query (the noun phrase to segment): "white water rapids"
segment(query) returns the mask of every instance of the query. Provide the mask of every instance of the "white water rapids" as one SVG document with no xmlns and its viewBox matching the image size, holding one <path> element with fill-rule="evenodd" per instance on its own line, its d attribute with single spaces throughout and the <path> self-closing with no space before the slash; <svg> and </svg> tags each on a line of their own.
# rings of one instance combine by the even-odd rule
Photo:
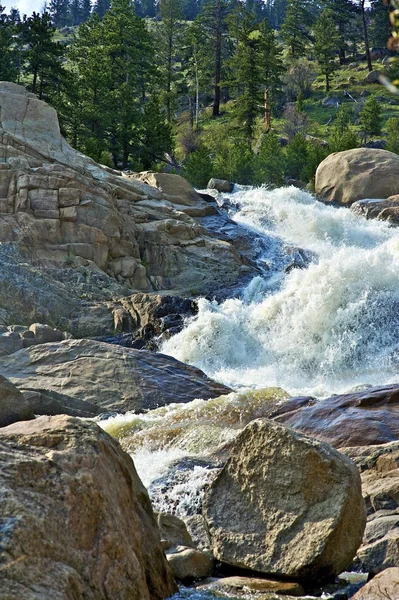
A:
<svg viewBox="0 0 399 600">
<path fill-rule="evenodd" d="M 310 194 L 291 187 L 271 191 L 263 188 L 239 190 L 229 196 L 231 205 L 236 207 L 232 218 L 248 229 L 250 236 L 263 238 L 263 255 L 256 258 L 261 271 L 237 297 L 221 302 L 200 299 L 198 315 L 189 320 L 182 332 L 163 343 L 161 351 L 200 368 L 211 377 L 232 387 L 239 392 L 207 401 L 199 399 L 183 405 L 177 404 L 159 408 L 140 415 L 129 413 L 101 422 L 105 429 L 120 439 L 124 448 L 132 453 L 139 474 L 148 488 L 155 508 L 183 516 L 195 513 L 200 508 L 203 491 L 214 472 L 215 465 L 206 463 L 206 457 L 217 446 L 231 440 L 266 400 L 267 395 L 284 398 L 282 390 L 263 390 L 272 387 L 281 388 L 292 395 L 314 395 L 320 397 L 344 392 L 364 384 L 378 385 L 397 381 L 397 368 L 399 360 L 399 230 L 387 223 L 358 217 L 347 208 L 335 208 L 319 202 Z M 184 589 L 172 600 L 214 600 L 215 596 L 205 591 Z M 285 268 L 297 254 L 310 258 L 306 268 Z"/>
<path fill-rule="evenodd" d="M 240 208 L 233 218 L 256 234 L 266 235 L 274 240 L 262 262 L 270 264 L 269 276 L 255 278 L 242 293 L 240 298 L 227 300 L 221 304 L 203 299 L 199 300 L 199 313 L 182 332 L 163 344 L 162 352 L 203 369 L 209 376 L 235 388 L 280 386 L 292 394 L 311 394 L 319 396 L 342 392 L 361 384 L 384 384 L 396 379 L 399 333 L 399 230 L 385 223 L 356 216 L 347 208 L 337 208 L 321 204 L 309 193 L 290 187 L 271 191 L 263 188 L 239 191 L 229 197 Z M 289 250 L 292 246 L 311 251 L 313 258 L 307 269 L 293 269 L 287 274 L 281 271 L 282 240 Z"/>
</svg>

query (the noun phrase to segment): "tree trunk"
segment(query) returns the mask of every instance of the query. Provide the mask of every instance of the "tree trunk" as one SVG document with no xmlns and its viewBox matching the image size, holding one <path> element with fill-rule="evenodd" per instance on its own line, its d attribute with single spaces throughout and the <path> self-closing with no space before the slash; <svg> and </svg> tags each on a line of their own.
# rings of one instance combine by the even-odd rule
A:
<svg viewBox="0 0 399 600">
<path fill-rule="evenodd" d="M 360 5 L 362 17 L 364 36 L 364 40 L 366 52 L 367 63 L 369 72 L 371 72 L 373 69 L 369 44 L 368 33 L 367 22 L 365 8 L 365 0 L 361 0 Z"/>
<path fill-rule="evenodd" d="M 221 74 L 221 65 L 222 43 L 222 6 L 220 0 L 217 5 L 216 24 L 216 33 L 215 56 L 215 68 L 214 91 L 213 114 L 212 112 L 214 118 L 220 115 L 220 104 L 221 92 L 220 88 Z"/>
<path fill-rule="evenodd" d="M 345 63 L 345 57 L 346 59 L 345 52 L 345 26 L 344 22 L 340 21 L 338 26 L 339 32 L 342 37 L 343 44 L 344 45 L 339 48 L 339 60 L 341 66 Z"/>
<path fill-rule="evenodd" d="M 269 97 L 269 90 L 265 88 L 264 97 L 264 111 L 265 109 L 264 121 L 266 126 L 266 130 L 268 133 L 271 129 L 271 111 Z"/>
</svg>

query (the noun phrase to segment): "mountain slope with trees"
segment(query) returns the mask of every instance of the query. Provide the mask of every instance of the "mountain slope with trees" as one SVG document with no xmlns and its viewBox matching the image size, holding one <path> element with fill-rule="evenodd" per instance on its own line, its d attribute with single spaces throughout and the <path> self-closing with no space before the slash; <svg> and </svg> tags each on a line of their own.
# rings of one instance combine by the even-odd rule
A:
<svg viewBox="0 0 399 600">
<path fill-rule="evenodd" d="M 105 165 L 126 169 L 173 169 L 183 173 L 197 186 L 204 186 L 211 175 L 228 178 L 246 184 L 281 184 L 288 178 L 311 182 L 317 165 L 329 152 L 375 142 L 374 137 L 386 134 L 378 143 L 393 149 L 398 148 L 399 101 L 378 83 L 375 66 L 395 80 L 397 68 L 386 48 L 390 34 L 389 7 L 379 0 L 374 0 L 369 7 L 361 0 L 274 0 L 241 2 L 237 0 L 106 0 L 50 0 L 44 13 L 21 17 L 14 9 L 8 15 L 0 6 L 0 79 L 20 83 L 54 106 L 59 113 L 63 133 L 73 146 Z"/>
</svg>

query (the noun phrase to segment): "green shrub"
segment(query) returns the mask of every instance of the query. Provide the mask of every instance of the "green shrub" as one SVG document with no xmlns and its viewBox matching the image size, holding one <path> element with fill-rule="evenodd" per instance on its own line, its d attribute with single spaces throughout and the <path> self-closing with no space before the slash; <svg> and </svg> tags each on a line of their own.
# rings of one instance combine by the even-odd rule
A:
<svg viewBox="0 0 399 600">
<path fill-rule="evenodd" d="M 270 184 L 278 186 L 282 185 L 284 182 L 284 176 L 285 158 L 277 135 L 273 132 L 270 132 L 263 135 L 258 153 L 255 158 L 254 180 L 254 184 L 260 185 L 263 184 Z"/>
<path fill-rule="evenodd" d="M 201 188 L 205 188 L 209 180 L 214 174 L 214 165 L 208 150 L 203 146 L 196 151 L 190 154 L 183 167 L 183 175 L 194 187 Z"/>
<path fill-rule="evenodd" d="M 388 133 L 387 140 L 387 150 L 388 150 L 394 153 L 399 154 L 399 117 L 392 117 L 386 122 L 387 135 Z"/>
</svg>

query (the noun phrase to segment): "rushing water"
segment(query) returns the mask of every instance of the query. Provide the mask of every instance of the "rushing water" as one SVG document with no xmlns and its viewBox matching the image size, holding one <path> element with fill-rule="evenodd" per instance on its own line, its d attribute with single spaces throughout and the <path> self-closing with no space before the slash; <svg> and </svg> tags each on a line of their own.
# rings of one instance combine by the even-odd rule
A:
<svg viewBox="0 0 399 600">
<path fill-rule="evenodd" d="M 237 191 L 231 198 L 240 208 L 233 218 L 257 233 L 271 238 L 274 242 L 262 262 L 269 263 L 268 277 L 256 277 L 242 293 L 240 298 L 227 300 L 221 304 L 203 299 L 199 301 L 199 313 L 182 332 L 163 345 L 162 352 L 201 368 L 210 376 L 235 388 L 279 386 L 294 394 L 310 393 L 319 396 L 345 391 L 360 384 L 383 384 L 394 379 L 398 361 L 399 310 L 399 230 L 379 221 L 368 221 L 355 215 L 346 208 L 336 208 L 319 203 L 312 195 L 294 188 L 284 188 L 272 191 L 261 189 Z M 307 269 L 291 269 L 287 274 L 282 269 L 283 259 L 293 247 L 309 250 L 312 258 Z"/>
<path fill-rule="evenodd" d="M 209 459 L 213 451 L 232 440 L 250 420 L 262 415 L 269 398 L 278 401 L 288 394 L 311 394 L 319 397 L 347 391 L 356 386 L 366 384 L 378 385 L 395 381 L 399 357 L 399 229 L 382 222 L 365 220 L 345 208 L 326 206 L 307 193 L 291 187 L 274 190 L 260 189 L 241 189 L 230 195 L 233 219 L 247 228 L 250 235 L 264 238 L 264 254 L 257 259 L 261 275 L 255 277 L 237 298 L 229 299 L 221 303 L 200 298 L 198 315 L 188 321 L 183 331 L 163 344 L 162 352 L 201 368 L 210 376 L 231 386 L 238 392 L 207 401 L 198 399 L 185 405 L 162 407 L 142 415 L 128 414 L 108 420 L 103 425 L 109 432 L 117 436 L 126 450 L 133 454 L 138 471 L 149 491 L 156 509 L 169 511 L 182 516 L 200 511 L 203 488 L 221 466 Z M 183 590 L 175 599 L 209 600 L 215 597 L 204 591 Z M 287 268 L 299 254 L 301 268 Z"/>
</svg>

